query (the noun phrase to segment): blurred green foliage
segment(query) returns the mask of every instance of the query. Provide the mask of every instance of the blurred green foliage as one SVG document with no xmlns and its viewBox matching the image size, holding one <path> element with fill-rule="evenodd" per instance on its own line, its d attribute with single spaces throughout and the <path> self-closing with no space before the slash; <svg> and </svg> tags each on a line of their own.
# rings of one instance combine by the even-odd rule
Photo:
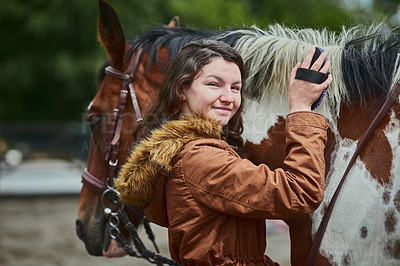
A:
<svg viewBox="0 0 400 266">
<path fill-rule="evenodd" d="M 14 0 L 3 1 L 0 12 L 0 121 L 68 121 L 81 119 L 87 105 L 96 93 L 95 82 L 95 75 L 98 68 L 108 58 L 97 40 L 96 26 L 98 9 L 96 0 L 50 0 Z M 172 17 L 178 15 L 182 25 L 196 28 L 214 30 L 254 25 L 263 28 L 274 22 L 290 26 L 320 28 L 325 27 L 337 31 L 344 25 L 352 25 L 360 23 L 370 23 L 372 19 L 391 18 L 399 8 L 398 0 L 376 0 L 368 7 L 362 4 L 348 4 L 349 0 L 342 0 L 345 4 L 337 0 L 250 0 L 246 1 L 236 0 L 125 0 L 115 1 L 110 0 L 119 17 L 127 39 L 131 39 L 136 35 L 155 25 L 168 23 Z"/>
</svg>

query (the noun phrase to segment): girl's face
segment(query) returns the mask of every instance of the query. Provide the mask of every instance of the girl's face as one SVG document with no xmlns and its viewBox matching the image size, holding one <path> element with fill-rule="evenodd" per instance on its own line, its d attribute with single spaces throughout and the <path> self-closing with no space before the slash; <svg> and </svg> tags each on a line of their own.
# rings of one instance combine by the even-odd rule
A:
<svg viewBox="0 0 400 266">
<path fill-rule="evenodd" d="M 183 96 L 182 94 L 183 103 L 181 111 L 181 114 L 185 116 L 191 116 L 194 114 L 203 114 L 220 122 L 222 126 L 225 126 L 233 116 L 241 104 L 241 88 L 242 84 L 241 79 L 241 74 L 239 68 L 235 63 L 226 61 L 222 58 L 214 58 L 210 63 L 206 65 L 200 70 L 199 74 L 193 81 L 190 87 L 183 90 Z"/>
</svg>

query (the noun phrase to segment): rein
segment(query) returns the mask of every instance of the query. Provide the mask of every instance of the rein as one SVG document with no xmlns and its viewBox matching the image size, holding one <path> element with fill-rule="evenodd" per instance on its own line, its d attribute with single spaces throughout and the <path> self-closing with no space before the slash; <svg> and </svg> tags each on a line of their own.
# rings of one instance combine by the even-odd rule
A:
<svg viewBox="0 0 400 266">
<path fill-rule="evenodd" d="M 82 174 L 82 183 L 93 191 L 101 195 L 101 203 L 104 210 L 104 215 L 111 227 L 110 232 L 111 238 L 116 240 L 119 246 L 129 255 L 134 257 L 143 258 L 152 263 L 159 265 L 165 264 L 172 265 L 181 265 L 170 259 L 166 258 L 159 254 L 159 250 L 155 242 L 155 238 L 148 221 L 144 214 L 129 206 L 124 206 L 123 202 L 119 201 L 119 193 L 113 186 L 114 181 L 118 164 L 118 159 L 119 143 L 121 135 L 126 104 L 128 94 L 130 94 L 138 122 L 143 120 L 133 85 L 133 80 L 139 64 L 141 51 L 140 49 L 131 59 L 126 72 L 122 72 L 110 66 L 105 67 L 105 74 L 123 81 L 120 92 L 120 96 L 117 108 L 114 109 L 111 124 L 112 133 L 110 135 L 105 157 L 105 161 L 108 162 L 108 175 L 104 182 L 92 174 L 85 168 Z M 139 217 L 145 228 L 147 234 L 154 246 L 157 252 L 148 251 L 140 238 L 134 225 L 129 219 L 128 214 Z M 120 232 L 118 226 L 122 223 L 132 238 L 134 244 L 137 252 L 133 249 L 131 245 Z M 105 198 L 109 199 L 113 203 L 118 206 L 118 210 L 114 212 L 105 205 Z"/>
<path fill-rule="evenodd" d="M 382 106 L 372 122 L 366 131 L 351 159 L 335 192 L 330 202 L 322 220 L 320 224 L 314 239 L 310 253 L 308 257 L 306 265 L 309 266 L 314 266 L 324 234 L 326 230 L 329 221 L 335 204 L 339 193 L 348 174 L 350 170 L 357 158 L 380 123 L 398 97 L 400 93 L 400 81 L 398 81 L 395 86 L 390 95 L 386 100 Z"/>
</svg>

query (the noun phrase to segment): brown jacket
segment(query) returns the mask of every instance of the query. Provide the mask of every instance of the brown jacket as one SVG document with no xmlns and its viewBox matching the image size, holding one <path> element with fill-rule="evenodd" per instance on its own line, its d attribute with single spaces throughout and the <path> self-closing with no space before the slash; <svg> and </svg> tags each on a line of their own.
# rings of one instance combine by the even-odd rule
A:
<svg viewBox="0 0 400 266">
<path fill-rule="evenodd" d="M 241 159 L 232 147 L 221 139 L 222 128 L 211 121 L 197 118 L 187 118 L 183 120 L 167 122 L 162 128 L 154 131 L 151 137 L 138 145 L 122 169 L 115 183 L 116 187 L 121 193 L 121 200 L 131 205 L 144 207 L 149 220 L 160 225 L 168 227 L 170 253 L 173 259 L 185 265 L 275 265 L 272 261 L 264 255 L 266 247 L 265 219 L 272 218 L 286 219 L 310 212 L 316 209 L 323 199 L 325 167 L 324 156 L 327 124 L 324 116 L 310 112 L 298 112 L 286 116 L 286 157 L 285 162 L 286 172 L 282 169 L 271 170 L 264 164 L 257 166 L 245 159 Z"/>
</svg>

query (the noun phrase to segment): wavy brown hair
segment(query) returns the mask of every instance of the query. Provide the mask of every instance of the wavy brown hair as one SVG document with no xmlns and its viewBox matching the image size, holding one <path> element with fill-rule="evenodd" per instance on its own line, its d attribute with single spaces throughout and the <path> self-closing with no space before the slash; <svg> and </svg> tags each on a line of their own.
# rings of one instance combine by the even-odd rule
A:
<svg viewBox="0 0 400 266">
<path fill-rule="evenodd" d="M 215 58 L 222 58 L 227 61 L 235 63 L 239 68 L 241 74 L 242 86 L 243 87 L 246 74 L 243 61 L 239 53 L 228 45 L 220 41 L 208 40 L 199 40 L 188 44 L 182 49 L 173 61 L 167 72 L 163 83 L 161 86 L 158 99 L 150 108 L 141 124 L 140 128 L 143 135 L 147 135 L 152 130 L 164 122 L 171 120 L 179 119 L 180 112 L 183 102 L 180 96 L 182 91 L 190 87 L 194 79 L 196 78 L 203 67 L 211 62 Z M 243 107 L 243 97 L 241 97 L 241 102 L 240 106 L 235 114 L 224 128 L 225 135 L 224 139 L 231 145 L 241 148 L 243 145 L 241 134 L 243 130 L 243 121 L 242 117 Z"/>
</svg>

